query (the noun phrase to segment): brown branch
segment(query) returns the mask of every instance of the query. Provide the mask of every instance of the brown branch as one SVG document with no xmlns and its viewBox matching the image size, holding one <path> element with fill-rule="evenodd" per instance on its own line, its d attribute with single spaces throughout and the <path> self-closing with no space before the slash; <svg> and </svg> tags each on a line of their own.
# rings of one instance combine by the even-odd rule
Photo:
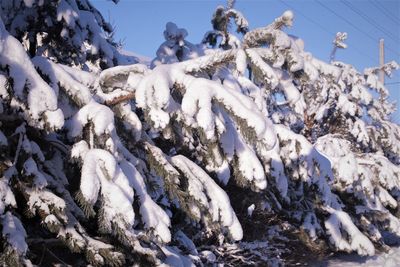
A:
<svg viewBox="0 0 400 267">
<path fill-rule="evenodd" d="M 105 103 L 107 105 L 115 105 L 121 103 L 121 102 L 129 100 L 134 98 L 135 97 L 135 93 L 134 92 L 130 92 L 130 93 L 119 96 L 109 100 L 106 100 Z"/>
</svg>

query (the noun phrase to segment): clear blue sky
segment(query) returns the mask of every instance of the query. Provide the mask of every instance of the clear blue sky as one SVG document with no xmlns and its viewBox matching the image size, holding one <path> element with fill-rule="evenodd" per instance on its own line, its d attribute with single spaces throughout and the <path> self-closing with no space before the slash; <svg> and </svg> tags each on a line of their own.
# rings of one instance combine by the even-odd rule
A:
<svg viewBox="0 0 400 267">
<path fill-rule="evenodd" d="M 379 47 L 379 38 L 385 38 L 385 61 L 395 60 L 400 64 L 400 0 L 336 0 L 332 1 L 322 0 L 237 0 L 235 7 L 245 15 L 249 22 L 251 29 L 267 25 L 284 11 L 291 8 L 295 14 L 294 26 L 286 31 L 300 37 L 305 41 L 305 49 L 317 57 L 327 61 L 332 48 L 332 41 L 336 32 L 340 31 L 348 33 L 348 49 L 336 51 L 336 59 L 352 64 L 361 72 L 365 67 L 378 66 Z M 212 28 L 210 21 L 216 6 L 225 5 L 226 1 L 206 0 L 163 0 L 122 0 L 116 5 L 108 0 L 91 0 L 101 12 L 105 18 L 115 26 L 116 30 L 115 40 L 123 40 L 124 49 L 153 58 L 158 47 L 164 40 L 163 33 L 166 23 L 170 21 L 187 30 L 189 34 L 187 39 L 194 43 L 199 43 L 205 32 Z M 400 71 L 396 71 L 391 79 L 386 79 L 387 86 L 390 90 L 392 100 L 400 101 Z M 392 118 L 400 124 L 400 111 L 397 111 Z M 400 109 L 400 102 L 396 106 Z"/>
</svg>

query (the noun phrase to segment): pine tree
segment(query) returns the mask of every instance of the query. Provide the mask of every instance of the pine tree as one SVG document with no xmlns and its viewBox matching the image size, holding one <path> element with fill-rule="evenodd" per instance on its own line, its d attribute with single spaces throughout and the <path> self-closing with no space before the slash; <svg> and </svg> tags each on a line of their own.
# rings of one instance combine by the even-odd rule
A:
<svg viewBox="0 0 400 267">
<path fill-rule="evenodd" d="M 117 49 L 117 44 L 113 40 L 113 29 L 111 25 L 105 21 L 102 16 L 88 0 L 65 0 L 55 1 L 33 0 L 11 0 L 9 1 L 2 1 L 1 6 L 3 22 L 10 33 L 21 42 L 23 46 L 29 53 L 30 57 L 39 56 L 45 56 L 59 63 L 91 69 L 91 64 L 105 68 L 117 65 L 131 63 L 135 63 L 132 59 L 128 59 L 120 55 Z"/>
<path fill-rule="evenodd" d="M 250 30 L 247 21 L 230 0 L 227 7 L 217 7 L 211 22 L 213 30 L 207 33 L 200 45 L 186 41 L 187 31 L 169 22 L 164 32 L 165 39 L 150 66 L 137 63 L 119 53 L 110 27 L 87 0 L 36 1 L 16 0 L 1 3 L 0 40 L 0 222 L 1 264 L 8 266 L 40 264 L 42 260 L 36 243 L 70 264 L 119 266 L 132 264 L 186 266 L 220 263 L 231 265 L 275 264 L 282 250 L 274 250 L 274 240 L 286 232 L 299 233 L 302 242 L 311 246 L 326 242 L 330 250 L 355 251 L 362 255 L 373 255 L 376 249 L 387 249 L 383 233 L 400 234 L 398 206 L 400 198 L 400 127 L 388 120 L 395 106 L 388 101 L 388 90 L 378 81 L 377 74 L 381 69 L 388 75 L 399 66 L 394 62 L 359 73 L 352 65 L 334 61 L 327 63 L 317 59 L 304 50 L 304 41 L 283 31 L 293 23 L 294 14 L 288 10 L 266 27 Z M 74 259 L 51 249 L 51 241 L 82 255 Z M 343 36 L 339 34 L 335 46 L 345 48 Z M 267 234 L 262 236 L 251 234 L 252 227 Z M 232 20 L 241 36 L 230 32 Z M 281 226 L 268 224 L 275 217 Z"/>
</svg>

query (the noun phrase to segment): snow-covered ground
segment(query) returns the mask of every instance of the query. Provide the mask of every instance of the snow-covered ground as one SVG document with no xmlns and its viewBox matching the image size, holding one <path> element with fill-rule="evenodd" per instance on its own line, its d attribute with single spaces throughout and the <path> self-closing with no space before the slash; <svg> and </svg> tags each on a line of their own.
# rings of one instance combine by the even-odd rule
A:
<svg viewBox="0 0 400 267">
<path fill-rule="evenodd" d="M 387 253 L 383 253 L 378 255 L 362 257 L 356 254 L 345 255 L 337 257 L 333 259 L 314 265 L 314 267 L 359 267 L 357 266 L 364 267 L 396 267 L 400 266 L 400 247 L 394 247 Z"/>
</svg>

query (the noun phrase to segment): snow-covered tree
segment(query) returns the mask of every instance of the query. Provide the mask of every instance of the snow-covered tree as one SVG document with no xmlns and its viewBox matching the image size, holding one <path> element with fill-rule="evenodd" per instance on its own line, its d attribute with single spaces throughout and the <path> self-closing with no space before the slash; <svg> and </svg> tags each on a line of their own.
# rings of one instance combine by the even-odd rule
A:
<svg viewBox="0 0 400 267">
<path fill-rule="evenodd" d="M 34 0 L 12 0 L 8 1 L 2 1 L 0 5 L 2 14 L 2 20 L 10 34 L 20 41 L 31 57 L 38 56 L 44 56 L 53 60 L 59 63 L 83 67 L 90 69 L 92 64 L 105 68 L 117 65 L 131 63 L 135 63 L 134 59 L 127 58 L 120 55 L 117 48 L 117 44 L 112 39 L 113 33 L 113 29 L 111 25 L 105 21 L 101 14 L 97 11 L 89 1 L 85 0 L 66 0 L 56 1 Z"/>
<path fill-rule="evenodd" d="M 288 10 L 266 27 L 250 30 L 247 21 L 230 0 L 227 7 L 217 7 L 212 20 L 212 28 L 199 45 L 186 41 L 187 31 L 169 22 L 164 32 L 165 39 L 149 67 L 120 54 L 111 34 L 112 29 L 87 0 L 39 1 L 15 0 L 1 2 L 0 39 L 0 222 L 1 265 L 11 266 L 41 264 L 44 255 L 50 254 L 70 264 L 111 265 L 115 266 L 139 264 L 145 265 L 198 266 L 214 263 L 237 264 L 272 264 L 282 251 L 271 251 L 278 236 L 289 232 L 311 247 L 329 243 L 330 250 L 355 251 L 362 255 L 373 255 L 376 249 L 386 249 L 384 232 L 400 236 L 398 205 L 400 198 L 400 127 L 388 120 L 395 106 L 388 102 L 388 92 L 376 75 L 382 68 L 388 75 L 399 66 L 392 61 L 381 68 L 371 68 L 359 73 L 353 66 L 340 62 L 325 63 L 304 50 L 304 41 L 283 31 L 293 23 L 294 14 Z M 52 249 L 51 243 L 67 248 L 83 257 L 69 257 Z M 242 36 L 229 32 L 232 18 Z M 345 48 L 342 35 L 338 35 L 337 47 Z M 273 217 L 279 223 L 269 224 Z"/>
</svg>

